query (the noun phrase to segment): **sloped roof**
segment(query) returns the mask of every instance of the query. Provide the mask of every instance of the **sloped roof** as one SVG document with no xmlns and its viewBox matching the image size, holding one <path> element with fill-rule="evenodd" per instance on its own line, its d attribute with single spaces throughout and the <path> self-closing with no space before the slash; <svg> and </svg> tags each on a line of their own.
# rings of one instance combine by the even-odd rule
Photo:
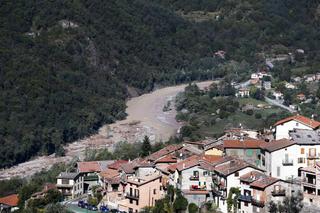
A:
<svg viewBox="0 0 320 213">
<path fill-rule="evenodd" d="M 266 143 L 266 142 L 262 140 L 251 139 L 247 139 L 242 141 L 238 140 L 224 140 L 223 143 L 224 148 L 249 148 L 256 149 L 260 148 L 260 146 Z"/>
<path fill-rule="evenodd" d="M 61 172 L 57 178 L 62 179 L 75 179 L 79 174 L 80 173 L 70 172 Z"/>
<path fill-rule="evenodd" d="M 121 166 L 121 165 L 126 163 L 129 161 L 125 160 L 117 160 L 111 164 L 108 165 L 108 168 L 111 169 L 118 170 Z"/>
<path fill-rule="evenodd" d="M 165 156 L 155 161 L 157 163 L 176 163 L 177 161 L 177 157 L 171 154 L 166 156 Z"/>
<path fill-rule="evenodd" d="M 226 162 L 216 166 L 214 169 L 217 172 L 225 176 L 228 176 L 236 172 L 245 168 L 249 167 L 262 171 L 262 170 L 251 164 L 247 163 L 247 162 L 237 158 L 235 158 Z"/>
<path fill-rule="evenodd" d="M 273 177 L 268 176 L 261 178 L 251 183 L 250 186 L 251 187 L 257 188 L 264 189 L 269 186 L 279 181 L 280 179 L 275 178 Z"/>
<path fill-rule="evenodd" d="M 199 156 L 195 155 L 194 155 L 190 157 L 185 159 L 186 160 L 181 161 L 178 163 L 171 165 L 168 167 L 168 171 L 174 172 L 176 169 L 180 171 L 184 169 L 190 168 L 198 164 L 199 163 L 198 159 L 199 161 Z"/>
<path fill-rule="evenodd" d="M 277 126 L 290 121 L 293 120 L 294 120 L 303 124 L 310 127 L 311 128 L 315 129 L 319 127 L 320 126 L 320 122 L 314 120 L 300 115 L 294 115 L 296 116 L 292 116 L 281 120 L 275 123 L 274 126 Z"/>
<path fill-rule="evenodd" d="M 107 169 L 107 170 L 100 173 L 100 176 L 104 178 L 112 178 L 118 176 L 120 174 L 117 170 L 111 169 Z"/>
<path fill-rule="evenodd" d="M 14 194 L 0 198 L 0 202 L 1 204 L 5 204 L 5 205 L 13 207 L 18 206 L 19 199 L 17 194 Z"/>
<path fill-rule="evenodd" d="M 98 161 L 90 161 L 86 162 L 78 162 L 77 165 L 79 172 L 82 173 L 99 172 L 101 171 L 100 165 L 99 165 Z"/>
<path fill-rule="evenodd" d="M 293 145 L 296 144 L 295 142 L 287 139 L 282 139 L 278 140 L 274 140 L 267 143 L 265 143 L 260 147 L 270 152 L 273 152 Z"/>
<path fill-rule="evenodd" d="M 157 160 L 162 157 L 182 148 L 182 145 L 181 144 L 178 144 L 174 145 L 170 145 L 158 151 L 151 154 L 144 159 L 148 160 L 153 161 Z"/>
<path fill-rule="evenodd" d="M 250 172 L 249 172 L 241 176 L 240 175 L 240 180 L 246 182 L 251 183 L 261 178 L 263 178 L 267 176 L 263 173 L 259 171 L 252 171 Z"/>
</svg>

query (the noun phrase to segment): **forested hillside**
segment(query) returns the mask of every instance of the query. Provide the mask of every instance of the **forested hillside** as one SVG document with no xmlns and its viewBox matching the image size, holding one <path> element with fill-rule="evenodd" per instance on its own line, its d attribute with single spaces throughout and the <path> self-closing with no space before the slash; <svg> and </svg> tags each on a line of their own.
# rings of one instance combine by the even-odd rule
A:
<svg viewBox="0 0 320 213">
<path fill-rule="evenodd" d="M 58 0 L 54 1 L 18 0 L 14 1 L 2 0 L 0 7 L 0 167 L 6 167 L 28 159 L 38 153 L 49 154 L 55 152 L 62 154 L 61 145 L 94 132 L 102 125 L 125 117 L 125 99 L 129 96 L 127 88 L 134 88 L 140 93 L 152 90 L 155 86 L 236 74 L 239 78 L 257 66 L 260 59 L 257 53 L 272 51 L 280 52 L 302 48 L 306 50 L 308 59 L 306 63 L 316 64 L 319 58 L 319 26 L 320 10 L 318 1 L 306 1 L 290 0 L 284 1 L 224 0 L 182 1 L 160 0 L 110 0 L 106 1 L 96 0 Z M 201 11 L 210 15 L 205 21 L 192 20 L 193 11 Z M 226 60 L 213 57 L 214 51 L 226 50 Z"/>
</svg>

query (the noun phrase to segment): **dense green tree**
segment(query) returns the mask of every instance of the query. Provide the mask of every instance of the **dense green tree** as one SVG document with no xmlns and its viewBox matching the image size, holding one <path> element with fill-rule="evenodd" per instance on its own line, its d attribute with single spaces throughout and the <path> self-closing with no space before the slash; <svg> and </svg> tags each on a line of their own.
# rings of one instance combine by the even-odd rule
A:
<svg viewBox="0 0 320 213">
<path fill-rule="evenodd" d="M 141 151 L 142 157 L 148 156 L 152 150 L 152 145 L 151 147 L 150 141 L 148 136 L 144 136 L 144 138 L 142 144 L 142 148 L 141 146 L 142 150 Z"/>
<path fill-rule="evenodd" d="M 176 194 L 175 201 L 174 199 L 173 207 L 176 212 L 180 212 L 186 210 L 188 206 L 188 202 L 186 198 L 184 197 L 183 196 L 180 190 L 177 189 Z"/>
</svg>

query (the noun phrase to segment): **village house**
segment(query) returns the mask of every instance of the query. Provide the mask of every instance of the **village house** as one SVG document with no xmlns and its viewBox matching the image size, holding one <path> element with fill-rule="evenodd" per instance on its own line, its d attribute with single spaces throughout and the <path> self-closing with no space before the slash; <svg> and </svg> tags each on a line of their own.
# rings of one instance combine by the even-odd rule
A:
<svg viewBox="0 0 320 213">
<path fill-rule="evenodd" d="M 55 184 L 47 183 L 46 183 L 43 188 L 40 192 L 35 192 L 37 193 L 32 194 L 31 199 L 39 199 L 44 198 L 49 190 L 53 190 L 57 189 L 56 185 Z"/>
<path fill-rule="evenodd" d="M 320 124 L 320 122 L 314 120 L 300 115 L 296 115 L 281 120 L 275 123 L 273 128 L 274 134 L 276 140 L 283 138 L 285 138 L 289 139 L 289 131 L 291 131 L 294 129 L 302 129 L 315 130 L 319 128 Z"/>
<path fill-rule="evenodd" d="M 78 162 L 77 165 L 77 172 L 83 176 L 83 183 L 84 183 L 83 187 L 84 193 L 85 193 L 93 187 L 99 185 L 99 179 L 98 174 L 102 171 L 104 171 L 109 167 L 107 166 L 115 162 L 112 160 L 109 160 L 105 161 L 88 161 Z"/>
<path fill-rule="evenodd" d="M 314 74 L 306 74 L 308 75 L 304 75 L 303 77 L 306 83 L 307 82 L 311 82 L 316 81 L 316 75 Z"/>
<path fill-rule="evenodd" d="M 266 142 L 262 140 L 250 139 L 242 139 L 238 140 L 224 140 L 224 144 L 223 145 L 225 154 L 228 156 L 232 156 L 237 157 L 246 161 L 258 167 L 261 165 L 260 157 L 261 151 L 261 146 L 266 143 Z"/>
<path fill-rule="evenodd" d="M 213 198 L 214 203 L 219 207 L 222 212 L 227 212 L 227 202 L 226 200 L 230 191 L 232 187 L 240 187 L 240 176 L 241 176 L 250 172 L 257 171 L 264 171 L 240 159 L 230 157 L 226 157 L 228 160 L 215 166 L 213 170 L 212 180 L 213 184 L 212 186 Z"/>
<path fill-rule="evenodd" d="M 271 200 L 276 203 L 283 201 L 284 197 L 290 195 L 291 191 L 288 183 L 279 179 L 265 175 L 264 173 L 257 171 L 252 171 L 245 174 L 240 177 L 240 184 L 241 194 L 239 199 L 240 203 L 239 208 L 240 212 L 247 213 L 253 213 L 258 212 L 265 213 L 269 212 L 268 205 Z"/>
<path fill-rule="evenodd" d="M 286 81 L 285 86 L 287 89 L 296 89 L 296 86 L 294 84 L 287 82 Z"/>
<path fill-rule="evenodd" d="M 271 85 L 271 81 L 263 81 L 263 88 L 266 90 L 270 90 L 272 88 Z"/>
<path fill-rule="evenodd" d="M 297 152 L 295 152 L 295 156 L 298 160 L 298 163 L 299 167 L 304 167 L 311 166 L 315 165 L 316 161 L 320 160 L 320 134 L 319 130 L 314 131 L 314 130 L 299 129 L 295 129 L 289 132 L 289 134 L 290 138 L 297 144 L 298 148 Z"/>
<path fill-rule="evenodd" d="M 57 182 L 56 186 L 57 188 L 62 194 L 65 199 L 72 199 L 81 196 L 84 192 L 84 177 L 79 173 L 61 172 L 57 178 Z"/>
<path fill-rule="evenodd" d="M 302 93 L 298 93 L 300 94 L 297 94 L 296 99 L 297 97 L 297 100 L 301 101 L 305 101 L 306 100 L 306 96 Z"/>
<path fill-rule="evenodd" d="M 237 97 L 243 97 L 241 98 L 245 97 L 249 97 L 250 95 L 250 89 L 246 88 L 241 88 L 237 91 L 236 96 Z"/>
<path fill-rule="evenodd" d="M 0 198 L 0 212 L 14 212 L 19 209 L 18 207 L 19 199 L 17 194 L 14 194 L 10 195 L 3 197 Z"/>
<path fill-rule="evenodd" d="M 141 211 L 141 209 L 147 206 L 154 206 L 156 201 L 164 197 L 164 190 L 163 186 L 162 177 L 159 171 L 152 167 L 140 167 L 135 169 L 135 175 L 129 176 L 123 179 L 124 183 L 123 194 L 123 198 L 117 202 L 119 210 L 125 211 L 130 213 L 137 212 Z"/>
<path fill-rule="evenodd" d="M 187 198 L 189 203 L 193 202 L 198 205 L 209 200 L 212 200 L 211 188 L 212 184 L 212 179 L 210 171 L 213 169 L 214 164 L 219 162 L 224 158 L 221 156 L 214 156 L 212 155 L 208 156 L 204 155 L 200 156 L 194 155 L 185 160 L 173 165 L 168 168 L 172 174 L 170 177 L 170 184 L 181 190 L 182 194 Z"/>
<path fill-rule="evenodd" d="M 265 170 L 268 175 L 281 179 L 285 180 L 295 178 L 298 176 L 298 169 L 299 167 L 297 155 L 298 151 L 298 145 L 293 141 L 286 139 L 282 139 L 278 140 L 275 140 L 264 144 L 261 148 L 261 168 Z"/>
<path fill-rule="evenodd" d="M 301 185 L 304 196 L 304 202 L 311 204 L 314 204 L 318 206 L 320 205 L 320 164 L 318 161 L 316 164 L 312 166 L 304 167 L 299 170 L 301 175 Z"/>
<path fill-rule="evenodd" d="M 272 94 L 275 98 L 277 100 L 282 100 L 284 96 L 283 93 L 282 93 L 278 91 L 274 91 Z"/>
</svg>

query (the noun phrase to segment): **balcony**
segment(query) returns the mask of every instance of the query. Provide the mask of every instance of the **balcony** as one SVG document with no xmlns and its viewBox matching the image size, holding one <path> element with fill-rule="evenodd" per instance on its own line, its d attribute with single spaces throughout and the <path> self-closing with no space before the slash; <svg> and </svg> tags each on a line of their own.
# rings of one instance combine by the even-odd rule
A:
<svg viewBox="0 0 320 213">
<path fill-rule="evenodd" d="M 272 196 L 276 197 L 277 196 L 285 196 L 286 194 L 286 193 L 285 189 L 282 189 L 278 190 L 274 190 L 271 192 Z"/>
<path fill-rule="evenodd" d="M 318 155 L 315 153 L 307 153 L 306 156 L 308 159 L 316 159 L 320 157 L 319 153 Z"/>
<path fill-rule="evenodd" d="M 189 179 L 192 181 L 198 181 L 199 180 L 199 176 L 191 176 Z"/>
<path fill-rule="evenodd" d="M 84 181 L 98 181 L 99 179 L 97 175 L 87 175 L 89 176 L 84 176 Z"/>
<path fill-rule="evenodd" d="M 265 206 L 265 202 L 264 201 L 260 201 L 256 199 L 252 198 L 251 201 L 252 205 L 262 208 Z"/>
<path fill-rule="evenodd" d="M 139 195 L 134 194 L 126 193 L 125 197 L 131 199 L 135 200 L 139 200 Z"/>
<path fill-rule="evenodd" d="M 291 159 L 287 159 L 282 161 L 283 166 L 292 166 L 293 164 L 293 160 Z"/>
<path fill-rule="evenodd" d="M 240 195 L 238 199 L 238 200 L 246 202 L 251 202 L 252 198 L 250 195 Z"/>
<path fill-rule="evenodd" d="M 204 185 L 201 186 L 197 185 L 191 185 L 190 188 L 191 191 L 205 191 L 206 190 L 206 186 Z"/>
<path fill-rule="evenodd" d="M 315 189 L 316 185 L 316 179 L 314 178 L 303 178 L 302 180 L 302 184 L 310 187 L 314 187 Z"/>
</svg>

